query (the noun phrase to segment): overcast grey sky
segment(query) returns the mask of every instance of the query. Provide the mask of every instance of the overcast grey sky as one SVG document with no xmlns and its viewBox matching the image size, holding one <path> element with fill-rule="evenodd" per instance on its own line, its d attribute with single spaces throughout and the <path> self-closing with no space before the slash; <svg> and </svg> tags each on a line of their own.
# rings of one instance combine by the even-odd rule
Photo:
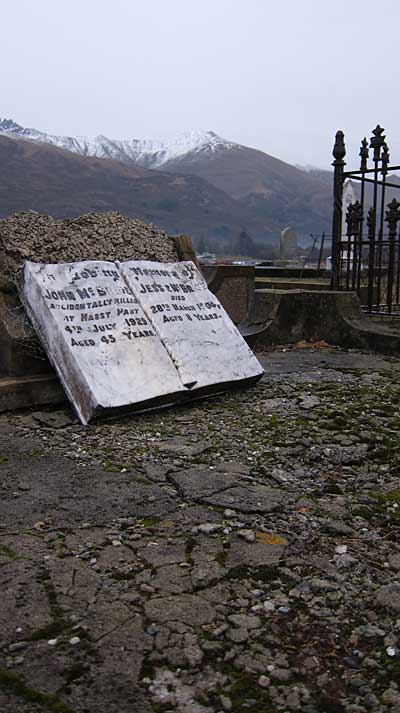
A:
<svg viewBox="0 0 400 713">
<path fill-rule="evenodd" d="M 393 161 L 400 164 L 399 36 L 400 32 L 400 0 L 208 0 L 20 0 L 14 3 L 1 1 L 1 26 L 0 59 L 2 71 L 0 117 L 10 117 L 23 125 L 58 134 L 89 135 L 104 134 L 111 138 L 156 138 L 194 129 L 210 129 L 224 137 L 265 151 L 291 163 L 312 164 L 327 168 L 330 164 L 333 135 L 339 127 L 345 131 L 349 150 L 358 151 L 359 140 L 379 122 L 385 127 Z"/>
</svg>

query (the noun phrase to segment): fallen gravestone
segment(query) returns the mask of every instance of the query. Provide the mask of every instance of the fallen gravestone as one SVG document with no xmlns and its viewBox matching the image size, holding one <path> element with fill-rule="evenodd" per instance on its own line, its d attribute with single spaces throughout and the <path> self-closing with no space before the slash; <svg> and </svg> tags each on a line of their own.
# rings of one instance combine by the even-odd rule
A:
<svg viewBox="0 0 400 713">
<path fill-rule="evenodd" d="M 207 288 L 206 282 L 192 262 L 164 263 L 146 261 L 110 262 L 101 260 L 59 264 L 25 263 L 21 283 L 21 300 L 81 422 L 86 424 L 95 416 L 108 414 L 116 409 L 148 408 L 174 402 L 234 384 L 252 383 L 262 376 L 263 369 L 216 298 Z"/>
</svg>

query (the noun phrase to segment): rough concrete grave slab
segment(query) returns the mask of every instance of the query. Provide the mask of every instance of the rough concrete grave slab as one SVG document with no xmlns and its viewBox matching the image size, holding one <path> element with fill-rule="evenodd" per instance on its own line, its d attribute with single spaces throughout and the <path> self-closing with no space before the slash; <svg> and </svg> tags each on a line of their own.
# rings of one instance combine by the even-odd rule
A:
<svg viewBox="0 0 400 713">
<path fill-rule="evenodd" d="M 203 390 L 207 387 L 252 382 L 261 377 L 263 369 L 215 297 L 209 292 L 205 281 L 192 262 L 166 264 L 147 261 L 131 261 L 127 263 L 115 263 L 104 261 L 88 261 L 55 265 L 24 263 L 21 294 L 28 313 L 72 403 L 82 423 L 86 424 L 94 416 L 117 409 L 154 407 L 189 397 L 187 389 Z"/>
<path fill-rule="evenodd" d="M 199 466 L 182 471 L 169 474 L 168 478 L 175 486 L 182 497 L 197 502 L 205 503 L 219 507 L 237 509 L 244 513 L 265 513 L 277 510 L 291 503 L 295 497 L 295 493 L 289 494 L 280 489 L 267 486 L 259 483 L 243 482 L 240 475 L 212 471 Z"/>
</svg>

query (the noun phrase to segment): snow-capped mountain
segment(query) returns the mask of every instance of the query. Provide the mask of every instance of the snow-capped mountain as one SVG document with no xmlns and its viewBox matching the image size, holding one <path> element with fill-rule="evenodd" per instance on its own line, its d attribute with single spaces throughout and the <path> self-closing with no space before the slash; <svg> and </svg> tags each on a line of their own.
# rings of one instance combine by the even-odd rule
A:
<svg viewBox="0 0 400 713">
<path fill-rule="evenodd" d="M 300 169 L 262 151 L 223 139 L 211 131 L 192 131 L 168 140 L 114 140 L 101 135 L 94 138 L 51 135 L 35 129 L 24 128 L 13 120 L 0 118 L 0 140 L 24 140 L 24 155 L 45 146 L 70 152 L 82 160 L 113 159 L 123 163 L 130 173 L 148 171 L 153 174 L 149 181 L 162 182 L 163 176 L 172 174 L 175 178 L 169 180 L 168 189 L 159 187 L 159 205 L 166 207 L 167 219 L 159 218 L 155 207 L 150 216 L 144 215 L 172 231 L 178 229 L 178 222 L 173 220 L 187 195 L 180 195 L 177 200 L 172 185 L 178 186 L 195 176 L 208 183 L 208 190 L 202 183 L 203 194 L 208 196 L 200 206 L 205 216 L 208 210 L 206 202 L 209 199 L 220 205 L 224 204 L 225 212 L 212 210 L 215 220 L 214 235 L 222 236 L 226 234 L 230 214 L 240 207 L 242 224 L 258 239 L 278 234 L 282 228 L 289 225 L 295 228 L 299 235 L 328 232 L 331 222 L 331 172 Z M 192 234 L 202 235 L 204 220 L 199 219 L 192 229 Z M 143 205 L 136 208 L 138 215 L 152 202 L 144 191 Z M 192 180 L 191 191 L 195 194 L 197 184 Z M 191 224 L 186 215 L 186 230 L 190 230 Z M 227 204 L 228 197 L 236 202 Z M 218 189 L 219 194 L 213 193 L 211 189 Z M 108 171 L 105 165 L 100 171 Z M 203 234 L 211 233 L 207 228 Z M 238 217 L 236 225 L 241 224 Z"/>
<path fill-rule="evenodd" d="M 12 120 L 0 118 L 0 134 L 23 139 L 54 145 L 80 155 L 101 158 L 111 158 L 125 162 L 133 162 L 144 167 L 152 169 L 160 169 L 168 162 L 177 160 L 186 155 L 200 152 L 206 156 L 210 156 L 220 149 L 227 149 L 239 146 L 237 144 L 224 140 L 212 131 L 194 131 L 186 132 L 171 139 L 149 140 L 134 139 L 120 140 L 110 139 L 103 135 L 92 138 L 51 135 L 32 128 L 24 128 Z"/>
</svg>

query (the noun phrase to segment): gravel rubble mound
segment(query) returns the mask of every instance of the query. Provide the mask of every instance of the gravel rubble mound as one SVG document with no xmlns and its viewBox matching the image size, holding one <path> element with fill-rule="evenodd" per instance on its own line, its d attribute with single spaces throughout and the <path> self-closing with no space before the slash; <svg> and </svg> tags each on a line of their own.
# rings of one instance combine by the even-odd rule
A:
<svg viewBox="0 0 400 713">
<path fill-rule="evenodd" d="M 31 211 L 17 213 L 0 221 L 0 265 L 2 274 L 10 280 L 21 268 L 25 260 L 48 263 L 72 262 L 83 260 L 124 260 L 133 259 L 154 260 L 162 262 L 177 262 L 178 257 L 175 239 L 156 226 L 139 220 L 126 217 L 116 212 L 100 213 L 90 213 L 75 219 L 58 220 L 50 216 Z"/>
</svg>

